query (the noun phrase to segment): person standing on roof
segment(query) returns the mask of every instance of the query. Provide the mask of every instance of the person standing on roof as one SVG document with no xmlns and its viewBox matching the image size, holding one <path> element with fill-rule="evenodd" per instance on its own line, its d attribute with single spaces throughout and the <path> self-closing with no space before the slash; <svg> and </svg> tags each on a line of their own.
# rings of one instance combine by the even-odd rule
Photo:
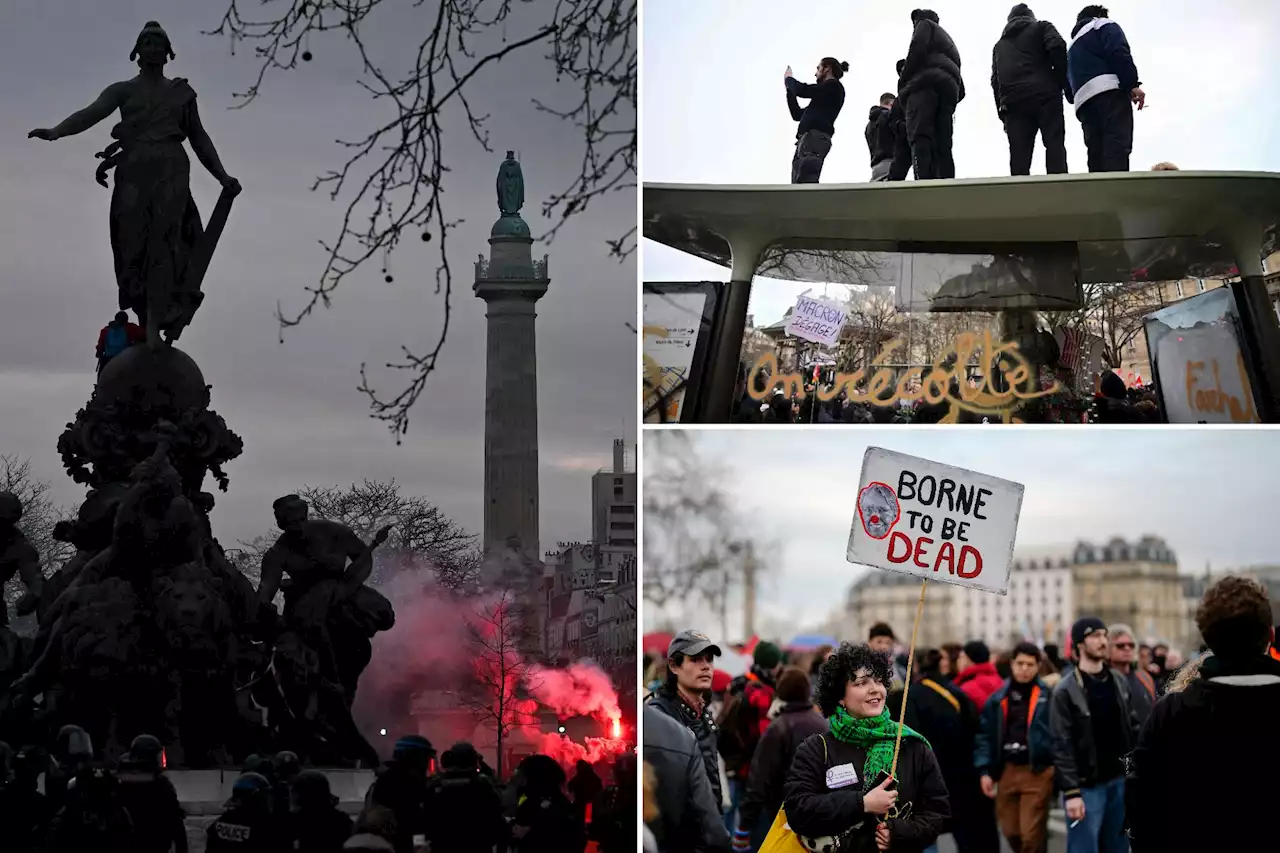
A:
<svg viewBox="0 0 1280 853">
<path fill-rule="evenodd" d="M 1051 174 L 1067 174 L 1063 94 L 1070 103 L 1073 97 L 1067 74 L 1067 44 L 1052 23 L 1038 20 L 1026 3 L 1013 6 L 1001 36 L 993 48 L 991 84 L 998 114 L 1002 121 L 1009 141 L 1011 175 L 1029 175 L 1037 131 L 1045 148 L 1046 173 Z"/>
<path fill-rule="evenodd" d="M 1081 122 L 1088 155 L 1088 172 L 1127 172 L 1133 144 L 1133 104 L 1140 110 L 1145 107 L 1145 96 L 1126 36 L 1118 24 L 1108 18 L 1109 11 L 1101 5 L 1090 5 L 1082 9 L 1072 31 L 1072 42 L 1068 51 L 1068 76 L 1077 117 Z"/>
<path fill-rule="evenodd" d="M 96 349 L 96 356 L 98 360 L 97 370 L 100 374 L 103 367 L 113 358 L 135 344 L 145 342 L 145 333 L 141 327 L 129 321 L 128 314 L 119 310 L 110 323 L 101 329 Z"/>
<path fill-rule="evenodd" d="M 889 182 L 895 149 L 895 136 L 892 109 L 897 97 L 892 93 L 883 93 L 878 104 L 870 108 L 865 134 L 870 154 L 871 168 L 871 182 Z"/>
<path fill-rule="evenodd" d="M 898 96 L 905 104 L 906 127 L 911 148 L 916 179 L 955 178 L 955 169 L 952 149 L 955 109 L 966 95 L 960 69 L 961 57 L 952 38 L 940 25 L 938 13 L 925 9 L 915 9 L 911 14 L 913 32 L 907 56 L 899 77 Z"/>
<path fill-rule="evenodd" d="M 796 149 L 793 157 L 791 183 L 819 183 L 823 163 L 831 148 L 835 122 L 844 104 L 845 90 L 840 80 L 849 67 L 848 63 L 839 61 L 832 57 L 824 57 L 815 70 L 815 83 L 805 84 L 795 79 L 790 66 L 783 72 L 787 103 L 793 120 L 798 121 Z M 799 107 L 798 98 L 809 99 L 809 104 L 803 108 Z"/>
</svg>

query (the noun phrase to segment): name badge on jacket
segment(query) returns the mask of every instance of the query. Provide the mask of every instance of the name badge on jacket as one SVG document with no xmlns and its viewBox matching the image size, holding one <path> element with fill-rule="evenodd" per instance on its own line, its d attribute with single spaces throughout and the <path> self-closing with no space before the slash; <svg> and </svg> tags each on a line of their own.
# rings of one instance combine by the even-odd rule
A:
<svg viewBox="0 0 1280 853">
<path fill-rule="evenodd" d="M 826 782 L 828 789 L 837 789 L 846 787 L 858 783 L 858 777 L 853 765 L 848 763 L 826 769 Z"/>
</svg>

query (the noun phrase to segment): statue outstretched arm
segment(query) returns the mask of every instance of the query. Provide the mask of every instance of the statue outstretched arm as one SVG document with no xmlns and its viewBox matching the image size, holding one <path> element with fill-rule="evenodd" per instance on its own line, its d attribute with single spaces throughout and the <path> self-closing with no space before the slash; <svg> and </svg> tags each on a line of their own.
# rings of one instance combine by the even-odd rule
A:
<svg viewBox="0 0 1280 853">
<path fill-rule="evenodd" d="M 29 137 L 44 139 L 50 141 L 84 132 L 110 116 L 117 109 L 121 106 L 126 95 L 126 83 L 114 83 L 106 88 L 89 106 L 72 114 L 52 129 L 37 129 L 30 132 Z"/>
<path fill-rule="evenodd" d="M 192 150 L 198 160 L 212 176 L 225 187 L 235 186 L 235 191 L 239 191 L 239 184 L 226 171 L 211 139 L 201 122 L 196 102 L 192 101 L 190 105 L 188 137 Z"/>
<path fill-rule="evenodd" d="M 284 563 L 282 556 L 272 547 L 263 556 L 261 566 L 260 580 L 257 592 L 259 606 L 272 603 L 283 579 Z"/>
</svg>

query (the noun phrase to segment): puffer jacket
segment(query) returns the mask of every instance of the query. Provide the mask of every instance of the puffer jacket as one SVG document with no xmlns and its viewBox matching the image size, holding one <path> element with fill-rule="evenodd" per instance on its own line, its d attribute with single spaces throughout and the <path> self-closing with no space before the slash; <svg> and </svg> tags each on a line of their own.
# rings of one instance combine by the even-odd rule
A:
<svg viewBox="0 0 1280 853">
<path fill-rule="evenodd" d="M 651 702 L 643 708 L 644 737 L 642 746 L 644 762 L 652 768 L 656 781 L 657 818 L 647 825 L 655 833 L 657 846 L 665 853 L 720 853 L 730 849 L 730 837 L 721 816 L 719 799 L 713 797 L 700 752 L 690 731 Z"/>
<path fill-rule="evenodd" d="M 961 72 L 961 58 L 953 39 L 939 24 L 937 14 L 925 9 L 915 26 L 904 66 L 898 81 L 898 98 L 906 100 L 914 90 L 930 88 L 946 90 L 953 94 L 957 103 L 965 98 L 965 90 Z"/>
<path fill-rule="evenodd" d="M 978 709 L 984 708 L 988 699 L 1004 685 L 1004 679 L 1000 676 L 992 662 L 971 665 L 953 679 L 953 684 L 964 692 L 974 703 Z"/>
<path fill-rule="evenodd" d="M 664 684 L 650 699 L 648 704 L 687 728 L 692 732 L 703 760 L 717 805 L 723 802 L 723 790 L 720 780 L 719 759 L 717 744 L 717 728 L 709 703 L 705 703 L 700 713 Z"/>
<path fill-rule="evenodd" d="M 1033 105 L 1060 97 L 1064 92 L 1070 103 L 1072 94 L 1067 75 L 1067 44 L 1051 22 L 1038 20 L 1029 12 L 1009 19 L 1003 32 L 993 49 L 991 84 L 998 114 L 1025 105 Z"/>
</svg>

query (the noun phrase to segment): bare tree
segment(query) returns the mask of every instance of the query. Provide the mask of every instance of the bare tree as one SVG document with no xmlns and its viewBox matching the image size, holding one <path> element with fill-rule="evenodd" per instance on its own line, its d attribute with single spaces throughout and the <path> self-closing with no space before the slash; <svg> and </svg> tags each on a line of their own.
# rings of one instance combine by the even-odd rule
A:
<svg viewBox="0 0 1280 853">
<path fill-rule="evenodd" d="M 749 528 L 737 513 L 732 498 L 723 484 L 720 469 L 702 459 L 687 433 L 666 431 L 650 435 L 647 439 L 644 492 L 644 564 L 642 598 L 660 609 L 677 601 L 702 600 L 720 614 L 723 623 L 729 597 L 734 590 L 741 589 L 754 549 Z"/>
<path fill-rule="evenodd" d="M 853 363 L 867 370 L 886 344 L 907 331 L 906 315 L 897 312 L 893 296 L 877 290 L 851 290 L 845 303 L 851 313 L 849 323 L 855 334 L 850 354 Z M 905 360 L 909 360 L 906 341 L 894 354 Z"/>
<path fill-rule="evenodd" d="M 337 521 L 349 527 L 362 539 L 371 540 L 378 529 L 389 524 L 393 528 L 387 543 L 375 552 L 371 584 L 380 584 L 403 572 L 429 571 L 439 585 L 453 591 L 468 591 L 476 585 L 480 564 L 480 555 L 475 536 L 467 532 L 423 497 L 403 495 L 396 481 L 366 481 L 344 487 L 304 487 L 297 493 L 309 503 L 312 516 Z M 256 583 L 260 572 L 261 557 L 280 535 L 277 530 L 240 543 L 240 548 L 229 550 L 229 558 Z"/>
<path fill-rule="evenodd" d="M 536 684 L 531 684 L 532 671 L 523 654 L 527 641 L 528 628 L 521 616 L 516 594 L 508 590 L 500 590 L 483 604 L 475 606 L 466 622 L 472 673 L 466 688 L 460 695 L 462 704 L 472 712 L 479 724 L 493 731 L 496 739 L 496 775 L 503 779 L 504 744 L 513 730 L 538 724 L 534 702 L 527 695 Z"/>
<path fill-rule="evenodd" d="M 340 33 L 356 48 L 363 66 L 361 84 L 374 99 L 395 105 L 396 115 L 359 138 L 338 141 L 349 153 L 341 167 L 317 178 L 312 189 L 322 189 L 347 203 L 336 238 L 321 244 L 329 257 L 303 308 L 295 312 L 276 311 L 281 331 L 302 321 L 320 304 L 327 308 L 343 279 L 370 260 L 380 257 L 388 280 L 387 263 L 404 238 L 417 235 L 436 244 L 440 256 L 435 272 L 436 293 L 443 295 L 443 320 L 438 336 L 426 351 L 402 347 L 401 361 L 387 364 L 412 376 L 401 392 L 386 399 L 371 387 L 363 364 L 361 391 L 370 399 L 371 417 L 386 422 L 398 441 L 407 430 L 409 413 L 434 369 L 448 335 L 453 281 L 447 251 L 447 234 L 461 222 L 447 215 L 442 184 L 445 172 L 444 126 L 465 120 L 475 143 L 490 151 L 485 115 L 471 101 L 472 82 L 517 51 L 543 50 L 561 85 L 573 93 L 562 105 L 533 100 L 538 109 L 580 127 L 583 140 L 580 175 L 542 203 L 542 214 L 555 222 L 543 239 L 552 240 L 566 221 L 606 194 L 636 188 L 637 0 L 546 0 L 547 17 L 532 25 L 517 19 L 529 3 L 512 0 L 441 0 L 410 3 L 415 29 L 423 33 L 408 72 L 390 72 L 391 58 L 373 55 L 362 31 L 377 16 L 398 6 L 389 0 L 290 0 L 269 5 L 278 12 L 263 19 L 247 18 L 243 10 L 251 0 L 230 0 L 217 28 L 207 33 L 252 45 L 260 66 L 254 85 L 238 96 L 243 107 L 261 95 L 268 72 L 292 69 L 312 59 L 311 38 Z M 635 226 L 608 243 L 610 253 L 622 260 L 635 251 Z"/>
<path fill-rule="evenodd" d="M 1101 339 L 1103 344 L 1103 361 L 1111 367 L 1120 367 L 1123 351 L 1143 330 L 1145 316 L 1165 305 L 1160 283 L 1133 282 L 1128 283 L 1085 283 L 1082 288 L 1083 299 L 1079 309 L 1068 312 L 1047 312 L 1044 317 L 1051 327 L 1061 326 L 1086 332 Z"/>
<path fill-rule="evenodd" d="M 50 483 L 39 479 L 32 470 L 29 460 L 14 455 L 0 454 L 0 490 L 16 494 L 23 506 L 23 515 L 18 527 L 40 555 L 41 567 L 47 578 L 75 553 L 74 545 L 53 539 L 52 532 L 55 522 L 74 515 L 74 511 L 55 506 L 50 497 Z M 5 585 L 3 596 L 4 606 L 12 606 L 22 594 L 17 577 Z"/>
</svg>

